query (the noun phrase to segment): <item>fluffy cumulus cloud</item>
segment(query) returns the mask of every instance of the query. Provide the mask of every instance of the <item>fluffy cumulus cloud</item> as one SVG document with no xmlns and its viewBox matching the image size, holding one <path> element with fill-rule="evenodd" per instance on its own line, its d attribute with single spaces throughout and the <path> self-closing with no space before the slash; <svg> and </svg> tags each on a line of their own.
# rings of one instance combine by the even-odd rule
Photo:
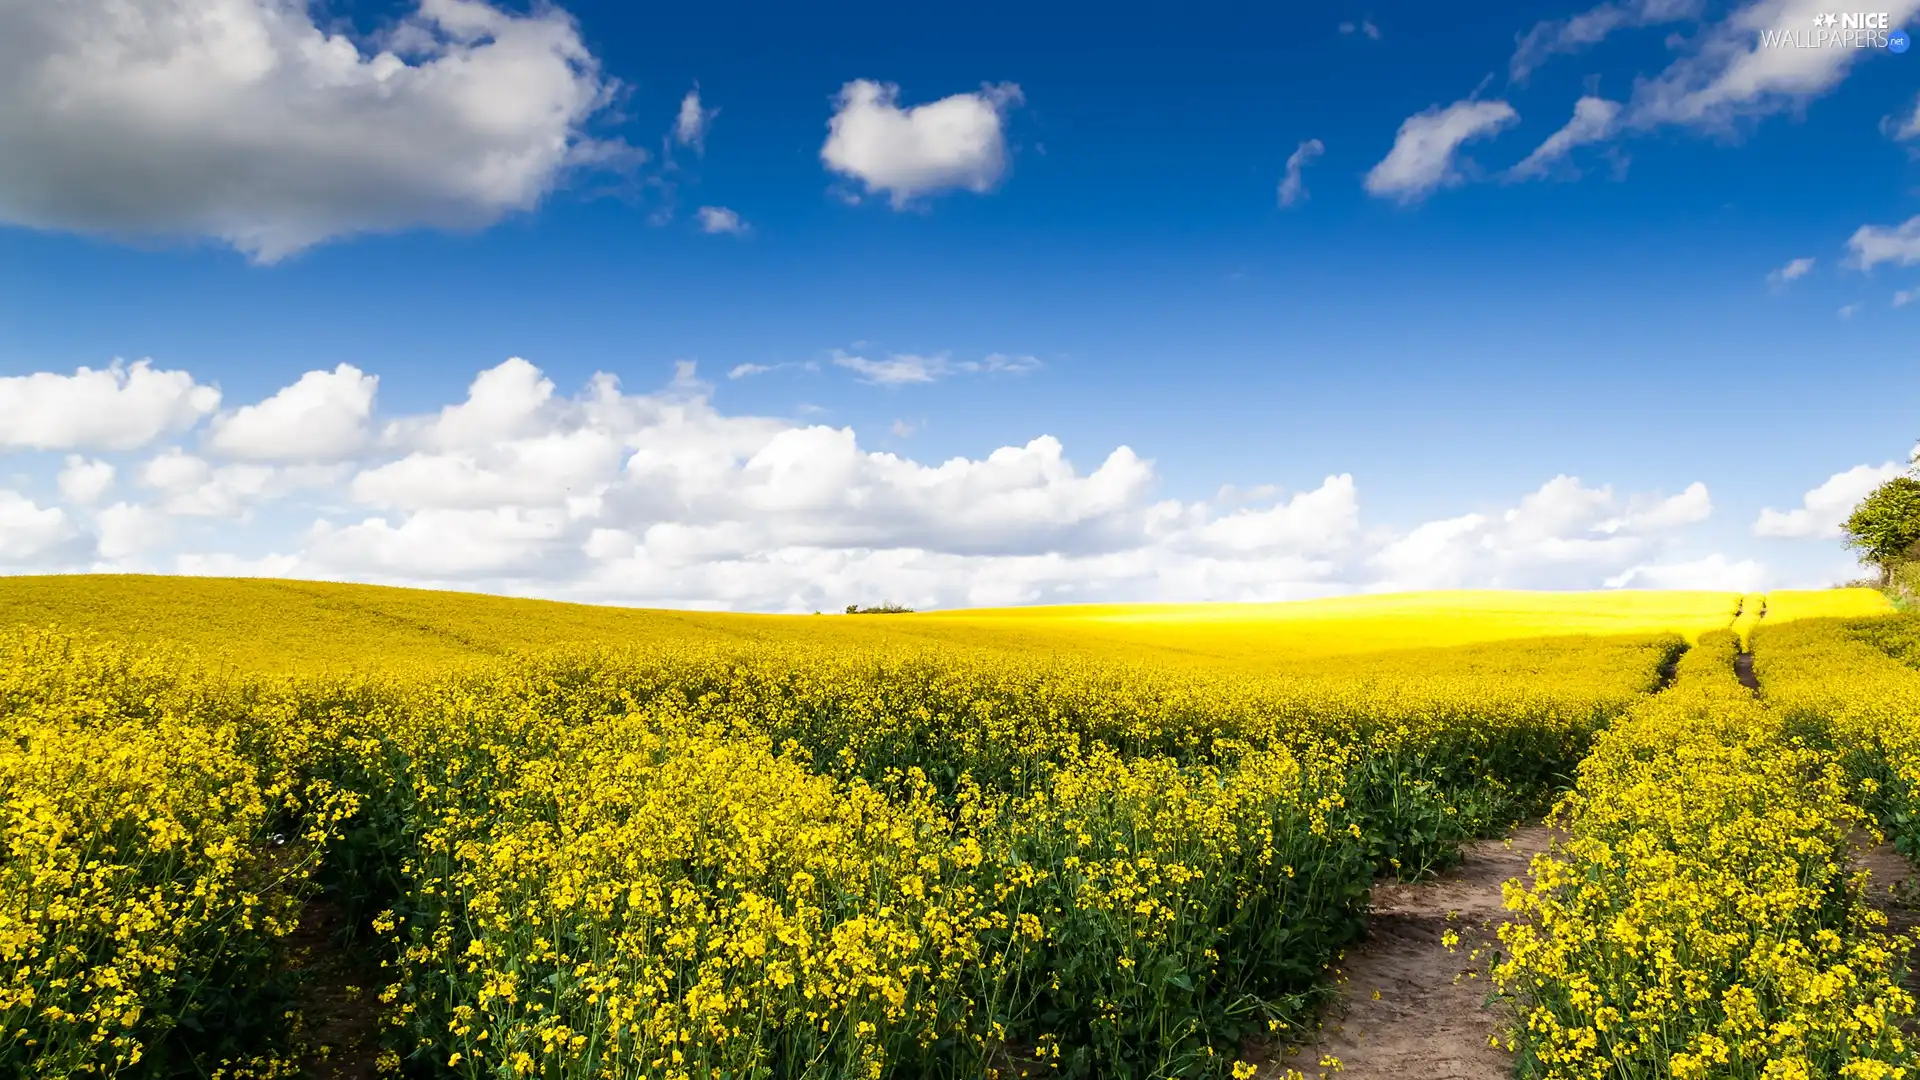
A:
<svg viewBox="0 0 1920 1080">
<path fill-rule="evenodd" d="M 144 359 L 129 366 L 117 361 L 104 370 L 81 367 L 72 375 L 46 372 L 0 377 L 0 448 L 130 450 L 149 444 L 161 436 L 185 430 L 216 409 L 221 398 L 218 389 L 199 384 L 187 371 L 156 370 Z"/>
<path fill-rule="evenodd" d="M 1683 589 L 1748 592 L 1759 591 L 1768 585 L 1768 571 L 1764 565 L 1752 559 L 1735 560 L 1717 553 L 1698 559 L 1635 566 L 1607 580 L 1607 586 L 1655 589 Z"/>
<path fill-rule="evenodd" d="M 57 476 L 57 487 L 64 501 L 77 506 L 88 507 L 98 502 L 112 486 L 116 470 L 112 464 L 101 460 L 91 460 L 79 455 L 69 455 L 65 466 Z"/>
<path fill-rule="evenodd" d="M 1416 202 L 1441 187 L 1461 182 L 1464 176 L 1457 163 L 1458 151 L 1463 144 L 1495 133 L 1518 120 L 1518 115 L 1507 102 L 1463 100 L 1443 108 L 1435 107 L 1404 120 L 1388 155 L 1370 170 L 1364 181 L 1368 193 L 1406 203 Z"/>
<path fill-rule="evenodd" d="M 957 94 L 929 103 L 901 108 L 898 86 L 857 79 L 841 89 L 820 156 L 827 168 L 861 183 L 869 194 L 886 194 L 897 209 L 921 195 L 958 188 L 984 194 L 999 182 L 1007 167 L 1005 119 L 1009 110 L 1023 101 L 1019 86 L 1009 83 L 985 86 L 978 92 Z"/>
<path fill-rule="evenodd" d="M 1514 178 L 1529 179 L 1547 175 L 1555 164 L 1563 160 L 1576 147 L 1604 140 L 1613 134 L 1621 107 L 1619 103 L 1591 95 L 1580 98 L 1576 103 L 1574 113 L 1569 122 L 1552 134 L 1510 171 Z"/>
<path fill-rule="evenodd" d="M 1711 502 L 1705 485 L 1696 483 L 1672 497 L 1619 497 L 1610 486 L 1589 487 L 1577 478 L 1562 475 L 1521 499 L 1515 507 L 1496 513 L 1472 513 L 1422 524 L 1383 546 L 1371 559 L 1384 588 L 1449 588 L 1466 586 L 1536 588 L 1611 575 L 1618 585 L 1631 582 L 1619 576 L 1662 552 L 1664 539 L 1710 516 Z"/>
<path fill-rule="evenodd" d="M 252 463 L 219 465 L 174 447 L 145 461 L 138 469 L 137 485 L 156 493 L 156 507 L 172 516 L 245 519 L 262 503 L 304 489 L 330 486 L 342 474 L 340 469 L 323 467 L 281 467 Z"/>
<path fill-rule="evenodd" d="M 748 226 L 734 210 L 724 207 L 702 206 L 697 213 L 698 221 L 702 231 L 711 234 L 721 234 L 744 235 L 748 230 Z"/>
<path fill-rule="evenodd" d="M 1630 587 L 1679 583 L 1744 587 L 1759 568 L 1686 550 L 1686 534 L 1713 511 L 1704 484 L 1669 495 L 1633 495 L 1559 476 L 1514 503 L 1400 529 L 1365 524 L 1359 481 L 1344 472 L 1286 490 L 1268 485 L 1192 501 L 1162 497 L 1154 463 L 1126 445 L 1083 460 L 1047 434 L 978 455 L 923 461 L 866 445 L 851 427 L 724 413 L 690 364 L 657 390 L 636 393 L 604 373 L 565 393 L 534 364 L 516 357 L 477 373 L 459 399 L 437 409 L 391 417 L 344 409 L 353 422 L 304 424 L 311 413 L 285 402 L 340 402 L 339 387 L 371 387 L 372 375 L 348 369 L 308 373 L 251 408 L 287 409 L 283 423 L 304 433 L 266 448 L 232 434 L 240 409 L 155 449 L 68 454 L 43 494 L 0 491 L 0 565 L 10 570 L 109 567 L 330 578 L 482 589 L 580 600 L 800 612 L 886 598 L 924 607 L 1102 600 L 1275 600 L 1370 589 L 1460 586 Z M 842 368 L 880 380 L 1016 369 L 1026 360 L 1002 355 L 974 361 L 897 356 Z"/>
<path fill-rule="evenodd" d="M 623 146 L 591 138 L 584 129 L 614 92 L 565 11 L 544 4 L 523 15 L 477 0 L 423 0 L 369 44 L 316 21 L 307 3 L 276 0 L 64 0 L 58 3 L 0 3 L 0 203 L 0 222 L 114 235 L 215 237 L 259 261 L 271 262 L 336 236 L 419 227 L 474 228 L 535 205 L 574 167 L 631 156 Z"/>
<path fill-rule="evenodd" d="M 262 401 L 214 418 L 209 444 L 215 450 L 234 457 L 265 460 L 331 458 L 347 455 L 360 447 L 366 438 L 379 379 L 343 362 L 330 372 L 314 371 Z"/>
<path fill-rule="evenodd" d="M 1303 176 L 1304 168 L 1320 157 L 1324 151 L 1324 144 L 1319 139 L 1310 139 L 1302 142 L 1286 161 L 1284 175 L 1278 187 L 1277 196 L 1280 207 L 1289 207 L 1308 198 Z"/>
<path fill-rule="evenodd" d="M 75 526 L 65 511 L 55 506 L 41 506 L 17 492 L 0 488 L 0 566 L 26 564 L 50 555 L 76 535 Z"/>
<path fill-rule="evenodd" d="M 1800 538 L 1834 538 L 1841 535 L 1841 525 L 1860 501 L 1879 485 L 1905 471 L 1903 466 L 1890 462 L 1878 466 L 1860 465 L 1834 475 L 1805 494 L 1799 507 L 1784 511 L 1768 508 L 1763 509 L 1753 525 L 1753 532 L 1758 536 Z"/>
</svg>

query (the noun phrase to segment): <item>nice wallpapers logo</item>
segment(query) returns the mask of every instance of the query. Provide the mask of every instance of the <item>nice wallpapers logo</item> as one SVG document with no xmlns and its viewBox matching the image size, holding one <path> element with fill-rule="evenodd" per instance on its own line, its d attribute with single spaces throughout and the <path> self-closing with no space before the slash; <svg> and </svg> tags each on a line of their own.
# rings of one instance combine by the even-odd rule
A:
<svg viewBox="0 0 1920 1080">
<path fill-rule="evenodd" d="M 1829 12 L 1811 16 L 1812 27 L 1763 30 L 1760 35 L 1761 48 L 1792 48 L 1813 49 L 1836 48 L 1883 48 L 1897 54 L 1906 52 L 1911 44 L 1906 31 L 1892 28 L 1890 12 Z"/>
</svg>

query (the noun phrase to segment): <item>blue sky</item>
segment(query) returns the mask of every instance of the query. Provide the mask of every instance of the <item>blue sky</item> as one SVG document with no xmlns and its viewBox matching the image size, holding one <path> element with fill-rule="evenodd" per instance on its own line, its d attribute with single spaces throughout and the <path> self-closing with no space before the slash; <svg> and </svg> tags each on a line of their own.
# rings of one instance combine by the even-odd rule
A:
<svg viewBox="0 0 1920 1080">
<path fill-rule="evenodd" d="M 453 0 L 392 4 L 85 0 L 0 16 L 0 343 L 0 569 L 273 573 L 429 584 L 616 602 L 800 610 L 889 597 L 931 606 L 1103 598 L 1264 599 L 1400 586 L 1821 585 L 1854 573 L 1831 528 L 1844 506 L 1903 465 L 1920 429 L 1911 289 L 1920 289 L 1920 57 L 1881 46 L 1765 47 L 1763 30 L 1813 31 L 1824 0 L 1523 5 L 1355 5 L 1305 13 L 1242 4 L 1153 9 L 988 5 L 925 17 L 878 5 L 704 5 L 665 12 L 590 1 L 536 9 Z M 620 392 L 589 404 L 595 373 L 617 375 Z M 1888 25 L 1919 23 L 1920 0 L 1899 0 Z"/>
</svg>

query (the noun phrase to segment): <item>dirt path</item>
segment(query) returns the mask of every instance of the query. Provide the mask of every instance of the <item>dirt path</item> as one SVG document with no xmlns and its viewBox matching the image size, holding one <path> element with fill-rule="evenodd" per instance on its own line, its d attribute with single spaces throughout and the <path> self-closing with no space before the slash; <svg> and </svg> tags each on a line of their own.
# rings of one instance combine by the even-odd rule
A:
<svg viewBox="0 0 1920 1080">
<path fill-rule="evenodd" d="M 311 1080 L 371 1080 L 379 1074 L 376 1066 L 379 1049 L 379 1006 L 375 998 L 381 973 L 364 959 L 343 951 L 335 940 L 346 918 L 340 907 L 322 898 L 314 898 L 303 909 L 301 921 L 289 941 L 293 961 L 303 978 L 300 1006 L 308 1027 L 308 1048 L 302 1065 Z"/>
<path fill-rule="evenodd" d="M 1463 864 L 1431 881 L 1419 884 L 1383 883 L 1374 887 L 1368 938 L 1348 953 L 1341 967 L 1342 999 L 1328 1013 L 1318 1039 L 1276 1062 L 1268 1075 L 1281 1078 L 1292 1068 L 1312 1077 L 1334 1073 L 1318 1064 L 1324 1056 L 1338 1058 L 1342 1080 L 1506 1080 L 1512 1075 L 1512 1056 L 1489 1046 L 1490 1037 L 1503 1029 L 1503 1019 L 1488 1003 L 1487 969 L 1497 926 L 1506 919 L 1500 887 L 1507 879 L 1526 876 L 1532 856 L 1545 850 L 1551 833 L 1538 825 L 1519 828 L 1505 841 L 1482 841 L 1467 847 Z M 1441 936 L 1451 928 L 1462 938 L 1457 952 L 1444 948 Z"/>
<path fill-rule="evenodd" d="M 1914 866 L 1889 843 L 1867 846 L 1863 838 L 1854 858 L 1854 868 L 1870 871 L 1866 892 L 1866 900 L 1887 917 L 1887 932 L 1896 934 L 1920 932 L 1920 875 L 1916 875 Z M 1920 948 L 1908 956 L 1908 970 L 1903 984 L 1910 991 L 1920 996 Z"/>
</svg>

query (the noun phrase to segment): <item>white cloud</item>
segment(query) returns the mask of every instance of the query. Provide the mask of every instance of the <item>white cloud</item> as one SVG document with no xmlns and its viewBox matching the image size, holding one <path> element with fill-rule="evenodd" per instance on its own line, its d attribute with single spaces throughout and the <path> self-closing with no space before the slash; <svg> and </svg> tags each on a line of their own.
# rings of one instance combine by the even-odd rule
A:
<svg viewBox="0 0 1920 1080">
<path fill-rule="evenodd" d="M 704 152 L 704 140 L 713 120 L 717 117 L 720 110 L 703 108 L 697 85 L 685 95 L 677 112 L 673 135 L 679 144 L 693 148 L 698 152 Z"/>
<path fill-rule="evenodd" d="M 821 369 L 817 361 L 783 362 L 771 364 L 739 363 L 727 371 L 728 380 L 737 380 L 781 370 L 796 369 L 808 372 L 817 372 Z M 803 410 L 813 407 L 803 406 Z"/>
<path fill-rule="evenodd" d="M 722 413 L 691 364 L 677 364 L 672 380 L 653 392 L 631 393 L 606 374 L 565 395 L 533 364 L 515 357 L 474 376 L 462 400 L 417 414 L 378 418 L 381 434 L 335 465 L 208 461 L 174 445 L 126 471 L 146 499 L 122 498 L 96 513 L 37 507 L 22 496 L 0 496 L 0 558 L 23 568 L 84 565 L 90 553 L 118 567 L 167 565 L 180 572 L 274 575 L 459 587 L 598 602 L 805 611 L 889 598 L 917 607 L 1103 600 L 1277 600 L 1364 590 L 1434 586 L 1591 587 L 1622 576 L 1636 585 L 1676 571 L 1675 545 L 1712 511 L 1704 484 L 1667 496 L 1621 494 L 1560 476 L 1511 505 L 1403 527 L 1365 526 L 1357 479 L 1343 472 L 1291 491 L 1261 483 L 1193 502 L 1160 497 L 1155 464 L 1124 444 L 1082 465 L 1046 434 L 976 455 L 926 462 L 864 446 L 851 427 Z M 1001 355 L 928 365 L 944 374 L 1018 370 L 1032 359 Z M 90 458 L 68 462 L 70 495 L 107 490 Z"/>
<path fill-rule="evenodd" d="M 1605 3 L 1567 19 L 1541 21 L 1519 39 L 1517 49 L 1510 63 L 1510 80 L 1521 82 L 1553 55 L 1574 53 L 1599 43 L 1615 31 L 1697 18 L 1703 6 L 1701 0 L 1629 0 L 1624 3 Z"/>
<path fill-rule="evenodd" d="M 1024 374 L 1042 366 L 1037 358 L 1025 355 L 991 354 L 979 361 L 954 361 L 943 355 L 891 354 L 881 360 L 835 352 L 833 362 L 859 374 L 864 381 L 877 385 L 893 386 L 931 383 L 952 375 L 982 373 Z"/>
<path fill-rule="evenodd" d="M 313 576 L 313 568 L 304 564 L 298 556 L 272 554 L 256 558 L 245 558 L 226 553 L 181 553 L 175 561 L 175 572 L 185 575 L 227 577 L 262 577 L 295 578 Z"/>
<path fill-rule="evenodd" d="M 136 477 L 141 486 L 161 493 L 156 509 L 173 516 L 231 519 L 247 517 L 256 505 L 303 489 L 328 487 L 338 481 L 343 472 L 337 466 L 308 465 L 291 467 L 249 463 L 218 466 L 173 446 L 143 463 Z"/>
<path fill-rule="evenodd" d="M 1891 296 L 1891 306 L 1895 308 L 1903 307 L 1920 298 L 1920 289 L 1908 289 L 1904 290 L 1898 290 Z"/>
<path fill-rule="evenodd" d="M 1492 134 L 1518 120 L 1518 115 L 1506 102 L 1462 100 L 1444 108 L 1436 107 L 1408 118 L 1399 128 L 1392 150 L 1366 175 L 1365 190 L 1378 197 L 1390 197 L 1405 203 L 1417 201 L 1438 188 L 1462 181 L 1462 176 L 1456 165 L 1456 153 L 1465 142 Z"/>
<path fill-rule="evenodd" d="M 1320 157 L 1324 151 L 1324 144 L 1319 139 L 1310 139 L 1300 143 L 1297 149 L 1288 158 L 1285 165 L 1285 174 L 1279 185 L 1277 195 L 1280 206 L 1288 207 L 1307 198 L 1302 172 L 1304 167 Z"/>
<path fill-rule="evenodd" d="M 477 375 L 469 386 L 466 402 L 444 407 L 436 416 L 408 418 L 388 425 L 382 439 L 390 445 L 444 450 L 483 449 L 499 441 L 530 434 L 543 425 L 543 415 L 549 410 L 555 387 L 538 368 L 522 358 L 514 357 Z"/>
<path fill-rule="evenodd" d="M 1863 304 L 1855 302 L 1845 305 L 1837 310 L 1837 317 L 1843 320 L 1849 320 L 1863 308 Z"/>
<path fill-rule="evenodd" d="M 359 472 L 349 490 L 355 501 L 376 506 L 417 508 L 430 506 L 480 508 L 504 504 L 543 506 L 564 504 L 569 498 L 587 496 L 597 482 L 612 478 L 619 465 L 622 445 L 614 435 L 589 427 L 500 441 L 496 446 L 448 452 L 420 452 Z"/>
<path fill-rule="evenodd" d="M 1915 215 L 1896 227 L 1862 225 L 1849 239 L 1847 245 L 1851 253 L 1849 265 L 1867 272 L 1880 263 L 1890 263 L 1899 266 L 1909 266 L 1920 262 L 1920 215 Z"/>
<path fill-rule="evenodd" d="M 1360 34 L 1372 40 L 1379 40 L 1382 34 L 1377 26 L 1369 17 L 1357 23 L 1348 20 L 1340 23 L 1338 29 L 1344 35 Z"/>
<path fill-rule="evenodd" d="M 1612 135 L 1622 105 L 1596 96 L 1583 96 L 1576 103 L 1573 115 L 1568 122 L 1552 134 L 1509 172 L 1515 178 L 1532 178 L 1546 175 L 1552 166 L 1566 157 L 1575 147 L 1604 140 Z"/>
<path fill-rule="evenodd" d="M 68 455 L 64 469 L 57 476 L 57 485 L 63 499 L 70 503 L 81 506 L 91 506 L 98 502 L 112 486 L 116 469 L 108 462 L 88 459 L 78 455 Z"/>
<path fill-rule="evenodd" d="M 535 206 L 574 167 L 632 156 L 620 144 L 595 141 L 583 129 L 614 92 L 568 14 L 548 5 L 519 16 L 477 0 L 422 0 L 372 48 L 317 25 L 306 3 L 277 0 L 68 0 L 0 7 L 0 222 L 114 235 L 215 237 L 260 262 L 271 262 L 334 237 L 421 227 L 472 228 Z"/>
<path fill-rule="evenodd" d="M 1733 560 L 1722 554 L 1716 553 L 1699 559 L 1672 563 L 1637 565 L 1605 581 L 1609 588 L 1668 589 L 1743 592 L 1759 591 L 1769 584 L 1769 573 L 1766 566 L 1752 559 Z"/>
<path fill-rule="evenodd" d="M 1841 83 L 1855 61 L 1878 50 L 1848 47 L 1800 48 L 1764 44 L 1764 34 L 1791 33 L 1805 37 L 1811 30 L 1813 16 L 1833 9 L 1831 0 L 1750 0 L 1718 22 L 1703 27 L 1688 43 L 1690 51 L 1655 77 L 1637 83 L 1625 123 L 1642 128 L 1671 124 L 1723 131 L 1737 121 L 1795 107 Z M 1888 13 L 1893 26 L 1900 26 L 1920 10 L 1920 0 L 1887 0 L 1878 7 Z"/>
<path fill-rule="evenodd" d="M 1768 283 L 1783 284 L 1797 280 L 1811 271 L 1817 261 L 1811 257 L 1803 257 L 1794 259 L 1767 274 Z"/>
<path fill-rule="evenodd" d="M 323 566 L 389 577 L 446 581 L 482 575 L 529 576 L 560 569 L 568 553 L 561 542 L 567 521 L 562 511 L 500 507 L 487 510 L 428 508 L 411 515 L 396 525 L 379 516 L 341 527 L 322 520 L 307 534 L 308 557 Z"/>
<path fill-rule="evenodd" d="M 1910 111 L 1904 118 L 1888 117 L 1883 120 L 1883 128 L 1892 138 L 1903 141 L 1920 137 L 1920 99 L 1916 99 Z"/>
<path fill-rule="evenodd" d="M 1665 498 L 1629 498 L 1623 514 L 1606 520 L 1593 527 L 1595 531 L 1603 534 L 1660 532 L 1702 522 L 1711 516 L 1712 507 L 1710 495 L 1705 483 L 1695 481 L 1677 495 Z"/>
<path fill-rule="evenodd" d="M 143 446 L 164 435 L 185 431 L 219 406 L 219 390 L 197 383 L 188 372 L 153 370 L 150 361 L 140 360 L 129 366 L 117 361 L 104 370 L 81 367 L 71 376 L 43 372 L 0 378 L 0 448 L 132 450 Z"/>
<path fill-rule="evenodd" d="M 709 234 L 725 234 L 744 235 L 748 230 L 748 226 L 735 211 L 724 207 L 702 206 L 697 213 L 701 230 Z"/>
<path fill-rule="evenodd" d="M 1359 532 L 1359 508 L 1357 488 L 1351 473 L 1329 477 L 1315 490 L 1296 494 L 1292 498 L 1263 509 L 1242 508 L 1199 524 L 1180 536 L 1181 540 L 1210 551 L 1243 554 L 1277 550 L 1306 555 L 1327 555 L 1351 543 Z"/>
<path fill-rule="evenodd" d="M 903 419 L 895 419 L 890 428 L 890 432 L 894 437 L 903 439 L 911 437 L 917 430 L 917 426 Z"/>
<path fill-rule="evenodd" d="M 99 557 L 110 562 L 116 562 L 166 546 L 171 540 L 172 520 L 168 515 L 152 507 L 120 502 L 104 508 L 95 516 L 96 548 Z"/>
<path fill-rule="evenodd" d="M 1370 561 L 1382 576 L 1379 589 L 1446 588 L 1469 586 L 1516 588 L 1564 587 L 1568 581 L 1590 581 L 1639 564 L 1660 549 L 1663 540 L 1707 516 L 1712 508 L 1705 485 L 1697 483 L 1671 498 L 1645 497 L 1620 499 L 1609 486 L 1589 488 L 1577 478 L 1562 475 L 1523 498 L 1517 506 L 1500 513 L 1476 513 L 1425 523 L 1384 545 Z"/>
<path fill-rule="evenodd" d="M 1841 534 L 1841 525 L 1860 501 L 1882 483 L 1904 473 L 1905 467 L 1889 462 L 1878 466 L 1860 465 L 1834 475 L 1805 494 L 1800 507 L 1786 511 L 1764 508 L 1754 523 L 1753 531 L 1757 536 L 1799 538 L 1838 538 Z"/>
<path fill-rule="evenodd" d="M 834 359 L 835 364 L 856 371 L 865 381 L 880 385 L 901 385 L 933 382 L 947 373 L 947 361 L 941 357 L 928 357 L 910 354 L 895 354 L 885 359 L 876 360 L 850 355 L 837 355 Z"/>
<path fill-rule="evenodd" d="M 24 564 L 53 552 L 75 535 L 75 528 L 65 512 L 57 507 L 42 507 L 16 492 L 0 488 L 0 564 Z"/>
<path fill-rule="evenodd" d="M 366 441 L 379 379 L 343 362 L 332 371 L 310 371 L 263 401 L 214 418 L 208 446 L 230 456 L 255 460 L 280 460 L 334 458 L 350 454 Z"/>
<path fill-rule="evenodd" d="M 1618 30 L 1679 22 L 1697 23 L 1688 32 L 1670 37 L 1667 45 L 1681 54 L 1655 76 L 1638 79 L 1625 106 L 1583 124 L 1581 116 L 1551 139 L 1516 174 L 1538 175 L 1537 166 L 1564 153 L 1568 145 L 1610 138 L 1625 130 L 1645 131 L 1665 126 L 1678 126 L 1725 135 L 1740 123 L 1798 107 L 1843 82 L 1855 62 L 1875 50 L 1847 47 L 1793 47 L 1774 39 L 1790 34 L 1809 45 L 1816 17 L 1834 6 L 1826 0 L 1744 0 L 1715 21 L 1702 22 L 1707 6 L 1700 0 L 1623 0 L 1602 4 L 1570 19 L 1543 21 L 1522 37 L 1510 66 L 1510 79 L 1519 83 L 1552 55 L 1578 51 L 1601 41 Z M 1887 12 L 1896 27 L 1920 11 L 1920 0 L 1890 0 Z M 1897 139 L 1920 133 L 1920 111 L 1912 121 L 1887 120 L 1886 127 Z"/>
<path fill-rule="evenodd" d="M 831 131 L 819 154 L 828 169 L 860 181 L 869 194 L 887 193 L 896 208 L 904 207 L 917 196 L 949 189 L 966 189 L 980 194 L 992 189 L 1006 171 L 1005 114 L 1023 100 L 1017 84 L 985 85 L 979 92 L 959 94 L 905 109 L 897 105 L 898 86 L 858 79 L 843 86 L 829 125 Z"/>
<path fill-rule="evenodd" d="M 1030 355 L 1012 355 L 993 352 L 978 362 L 963 362 L 957 366 L 962 372 L 974 372 L 1022 374 L 1036 370 L 1043 366 L 1037 358 Z"/>
</svg>

